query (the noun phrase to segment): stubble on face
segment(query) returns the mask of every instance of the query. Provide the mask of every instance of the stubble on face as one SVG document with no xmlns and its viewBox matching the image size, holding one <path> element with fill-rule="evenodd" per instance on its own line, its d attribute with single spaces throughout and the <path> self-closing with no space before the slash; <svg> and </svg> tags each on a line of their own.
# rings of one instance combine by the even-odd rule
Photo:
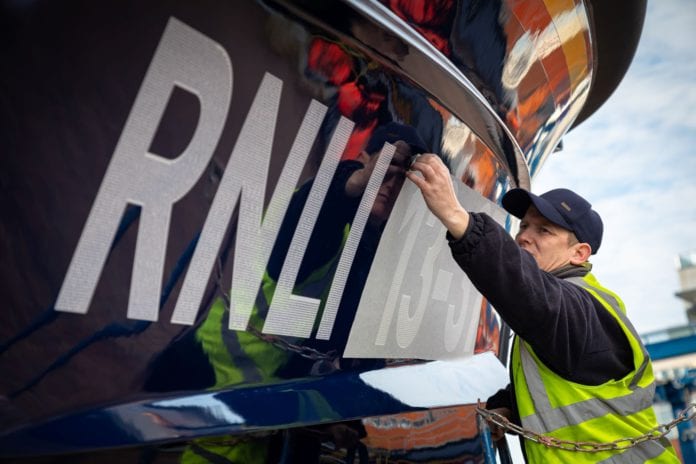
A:
<svg viewBox="0 0 696 464">
<path fill-rule="evenodd" d="M 515 239 L 519 246 L 530 253 L 535 259 L 540 269 L 549 272 L 560 268 L 570 263 L 573 246 L 578 243 L 571 232 L 553 223 L 541 215 L 534 206 L 530 207 L 521 221 L 519 231 Z"/>
</svg>

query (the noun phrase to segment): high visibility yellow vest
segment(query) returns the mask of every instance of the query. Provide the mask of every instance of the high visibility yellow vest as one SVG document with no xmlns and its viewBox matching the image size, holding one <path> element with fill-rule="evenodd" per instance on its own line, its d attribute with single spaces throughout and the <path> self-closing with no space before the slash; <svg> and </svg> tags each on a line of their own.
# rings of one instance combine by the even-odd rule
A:
<svg viewBox="0 0 696 464">
<path fill-rule="evenodd" d="M 291 354 L 250 332 L 228 329 L 229 309 L 223 298 L 217 298 L 210 307 L 207 316 L 195 333 L 195 337 L 207 356 L 215 376 L 215 384 L 209 387 L 213 390 L 225 388 L 244 383 L 265 383 L 277 380 L 277 372 L 288 360 Z M 180 462 L 184 464 L 215 463 L 219 462 L 262 463 L 267 461 L 269 438 L 263 438 L 229 444 L 218 444 L 208 439 L 204 438 L 199 440 L 193 440 L 183 453 Z M 346 223 L 343 227 L 341 245 L 333 256 L 327 256 L 327 262 L 313 271 L 300 283 L 295 286 L 296 290 L 320 299 L 324 303 L 328 295 L 339 257 L 350 231 L 350 225 Z M 249 324 L 258 330 L 261 330 L 278 282 L 266 272 L 262 278 L 261 295 L 255 301 Z M 327 402 L 323 407 L 334 414 Z M 317 403 L 322 398 L 313 397 L 312 402 Z M 317 319 L 321 319 L 321 312 Z"/>
<path fill-rule="evenodd" d="M 251 441 L 234 443 L 227 445 L 223 444 L 224 439 L 220 440 L 221 444 L 215 444 L 215 442 L 205 438 L 198 440 L 194 440 L 183 452 L 179 460 L 180 464 L 209 464 L 230 463 L 263 464 L 267 462 L 268 451 L 270 438 L 262 438 Z"/>
<path fill-rule="evenodd" d="M 217 298 L 213 303 L 204 321 L 196 331 L 196 339 L 201 345 L 214 371 L 216 381 L 212 389 L 224 388 L 243 383 L 263 383 L 275 380 L 278 369 L 287 362 L 289 355 L 281 349 L 249 332 L 228 329 L 229 311 L 223 298 Z M 328 295 L 340 254 L 350 232 L 350 225 L 346 224 L 343 228 L 341 245 L 332 256 L 327 256 L 327 261 L 320 267 L 314 270 L 300 283 L 296 285 L 295 289 L 305 295 L 322 300 L 321 311 Z M 262 281 L 261 294 L 255 301 L 249 324 L 257 329 L 261 330 L 277 285 L 276 281 L 265 271 Z M 321 320 L 321 312 L 316 319 Z"/>
<path fill-rule="evenodd" d="M 633 353 L 634 370 L 619 380 L 612 380 L 600 385 L 584 385 L 566 380 L 547 367 L 537 356 L 528 344 L 516 337 L 512 350 L 511 365 L 517 403 L 521 421 L 523 427 L 538 433 L 564 440 L 605 443 L 619 439 L 641 436 L 658 425 L 652 404 L 655 388 L 653 372 L 648 354 L 633 327 L 626 317 L 624 305 L 616 295 L 601 286 L 589 272 L 584 278 L 577 277 L 565 279 L 589 291 L 618 322 L 630 343 Z M 524 446 L 528 461 L 532 463 L 680 463 L 667 438 L 642 442 L 633 448 L 620 451 L 605 451 L 589 453 L 556 449 L 525 440 Z"/>
</svg>

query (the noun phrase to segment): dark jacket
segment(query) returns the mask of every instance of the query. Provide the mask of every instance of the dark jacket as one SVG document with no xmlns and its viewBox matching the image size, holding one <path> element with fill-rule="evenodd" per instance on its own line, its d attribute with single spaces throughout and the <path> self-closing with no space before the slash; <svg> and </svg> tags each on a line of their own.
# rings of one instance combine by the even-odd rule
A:
<svg viewBox="0 0 696 464">
<path fill-rule="evenodd" d="M 582 276 L 589 272 L 590 266 L 568 266 L 550 273 L 541 270 L 532 255 L 518 246 L 509 234 L 486 214 L 471 213 L 471 219 L 467 231 L 460 240 L 450 240 L 449 244 L 454 258 L 476 287 L 489 301 L 515 333 L 531 345 L 537 355 L 549 368 L 570 381 L 590 385 L 599 385 L 611 379 L 621 378 L 633 369 L 632 352 L 628 341 L 618 323 L 589 292 L 563 279 L 568 277 Z M 487 408 L 507 407 L 513 410 L 513 421 L 520 423 L 515 403 L 514 386 L 510 385 L 489 398 Z"/>
</svg>

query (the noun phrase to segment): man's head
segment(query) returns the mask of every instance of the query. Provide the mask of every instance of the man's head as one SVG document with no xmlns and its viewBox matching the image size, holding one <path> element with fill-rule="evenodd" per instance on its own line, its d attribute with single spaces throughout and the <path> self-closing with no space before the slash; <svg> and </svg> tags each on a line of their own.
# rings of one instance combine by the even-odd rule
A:
<svg viewBox="0 0 696 464">
<path fill-rule="evenodd" d="M 533 255 L 542 270 L 551 271 L 567 264 L 580 264 L 586 261 L 590 255 L 596 253 L 601 243 L 603 230 L 602 220 L 599 215 L 584 198 L 567 189 L 555 189 L 538 196 L 521 189 L 514 189 L 507 193 L 502 200 L 503 207 L 509 212 L 522 220 L 516 239 L 517 243 Z"/>
<path fill-rule="evenodd" d="M 394 145 L 397 141 L 402 141 L 406 143 L 413 154 L 418 154 L 428 152 L 424 142 L 413 127 L 403 124 L 395 122 L 389 122 L 387 124 L 377 127 L 371 136 L 365 148 L 365 150 L 370 156 L 380 152 L 385 142 L 390 143 Z"/>
<path fill-rule="evenodd" d="M 386 141 L 396 148 L 389 167 L 381 185 L 371 211 L 370 220 L 377 223 L 383 223 L 390 214 L 405 179 L 405 173 L 412 155 L 423 153 L 428 151 L 421 138 L 413 127 L 395 122 L 391 122 L 377 128 L 372 135 L 363 152 L 360 162 L 369 163 L 365 158 L 373 158 L 381 151 Z"/>
</svg>

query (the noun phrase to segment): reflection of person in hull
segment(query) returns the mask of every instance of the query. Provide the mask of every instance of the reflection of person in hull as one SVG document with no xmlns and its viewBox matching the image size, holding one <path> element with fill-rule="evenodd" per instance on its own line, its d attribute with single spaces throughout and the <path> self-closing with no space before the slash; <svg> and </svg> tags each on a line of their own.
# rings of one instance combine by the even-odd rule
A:
<svg viewBox="0 0 696 464">
<path fill-rule="evenodd" d="M 351 267 L 330 340 L 309 339 L 304 344 L 325 352 L 331 350 L 342 350 L 345 345 L 366 279 L 384 227 L 404 182 L 407 164 L 412 155 L 428 150 L 412 126 L 391 122 L 376 129 L 365 147 L 355 159 L 340 162 L 314 229 L 298 275 L 295 293 L 324 300 L 328 294 L 342 249 L 348 235 L 362 196 L 376 165 L 385 142 L 394 145 L 395 152 L 377 193 Z M 271 281 L 277 280 L 284 262 L 292 237 L 313 183 L 311 179 L 298 189 L 290 204 L 268 265 L 267 274 Z M 303 283 L 313 279 L 314 289 L 310 289 Z M 322 270 L 319 276 L 316 270 Z M 307 287 L 306 293 L 301 288 Z"/>
<path fill-rule="evenodd" d="M 339 163 L 314 227 L 297 276 L 293 294 L 322 299 L 328 295 L 337 263 L 365 189 L 385 143 L 394 145 L 395 151 L 372 206 L 347 281 L 330 340 L 307 340 L 304 344 L 326 351 L 343 349 L 366 278 L 384 225 L 390 214 L 404 181 L 407 163 L 413 153 L 427 151 L 422 141 L 411 126 L 392 122 L 378 128 L 371 139 L 355 160 L 345 160 Z M 269 260 L 250 323 L 253 332 L 228 330 L 228 309 L 224 298 L 217 298 L 210 306 L 205 318 L 175 342 L 152 363 L 145 388 L 154 391 L 167 391 L 187 389 L 218 388 L 250 381 L 263 382 L 279 377 L 294 377 L 308 374 L 307 361 L 271 343 L 260 332 L 292 239 L 313 184 L 313 178 L 298 188 L 290 202 Z M 209 361 L 194 360 L 194 352 L 202 355 Z"/>
<path fill-rule="evenodd" d="M 357 159 L 340 161 L 316 222 L 295 283 L 294 294 L 325 300 L 329 292 L 337 264 L 364 191 L 377 163 L 385 142 L 394 145 L 395 150 L 372 207 L 348 277 L 330 340 L 307 339 L 302 345 L 274 343 L 284 338 L 264 335 L 261 331 L 275 288 L 296 228 L 313 184 L 313 179 L 306 182 L 295 193 L 290 203 L 273 249 L 247 331 L 228 330 L 229 307 L 225 297 L 219 297 L 211 304 L 205 317 L 195 326 L 171 345 L 150 365 L 145 390 L 152 391 L 223 389 L 234 385 L 271 382 L 283 378 L 294 378 L 327 373 L 337 368 L 370 368 L 379 364 L 381 360 L 341 360 L 338 355 L 345 345 L 352 322 L 383 227 L 390 214 L 405 179 L 407 164 L 413 154 L 428 151 L 413 127 L 393 122 L 377 128 Z M 342 446 L 359 447 L 358 441 L 365 433 L 359 420 L 325 426 L 314 427 L 308 432 L 290 433 L 292 439 L 302 443 L 303 463 L 318 460 L 321 436 Z M 210 446 L 204 441 L 188 447 L 182 462 L 196 462 L 193 456 L 215 455 L 234 460 L 242 458 L 246 462 L 264 462 L 270 455 L 258 448 L 275 449 L 269 437 L 258 441 L 225 446 Z M 302 357 L 304 347 L 318 350 L 327 357 L 319 361 Z M 337 410 L 336 417 L 345 416 Z"/>
<path fill-rule="evenodd" d="M 626 317 L 624 305 L 617 296 L 600 285 L 590 271 L 589 257 L 599 249 L 603 228 L 601 218 L 582 197 L 569 190 L 557 189 L 538 196 L 516 188 L 503 197 L 502 204 L 507 211 L 522 220 L 515 241 L 487 215 L 467 212 L 456 198 L 450 173 L 437 156 L 425 155 L 416 159 L 407 175 L 420 189 L 428 207 L 447 228 L 449 244 L 454 258 L 477 288 L 491 303 L 516 333 L 510 360 L 511 385 L 488 400 L 486 406 L 535 432 L 577 442 L 607 442 L 641 436 L 658 425 L 652 406 L 655 384 L 650 359 L 636 332 Z M 522 439 L 522 447 L 528 462 L 678 462 L 669 441 L 665 438 L 641 443 L 629 449 L 576 454 Z M 493 438 L 500 439 L 504 432 L 496 428 Z"/>
</svg>

